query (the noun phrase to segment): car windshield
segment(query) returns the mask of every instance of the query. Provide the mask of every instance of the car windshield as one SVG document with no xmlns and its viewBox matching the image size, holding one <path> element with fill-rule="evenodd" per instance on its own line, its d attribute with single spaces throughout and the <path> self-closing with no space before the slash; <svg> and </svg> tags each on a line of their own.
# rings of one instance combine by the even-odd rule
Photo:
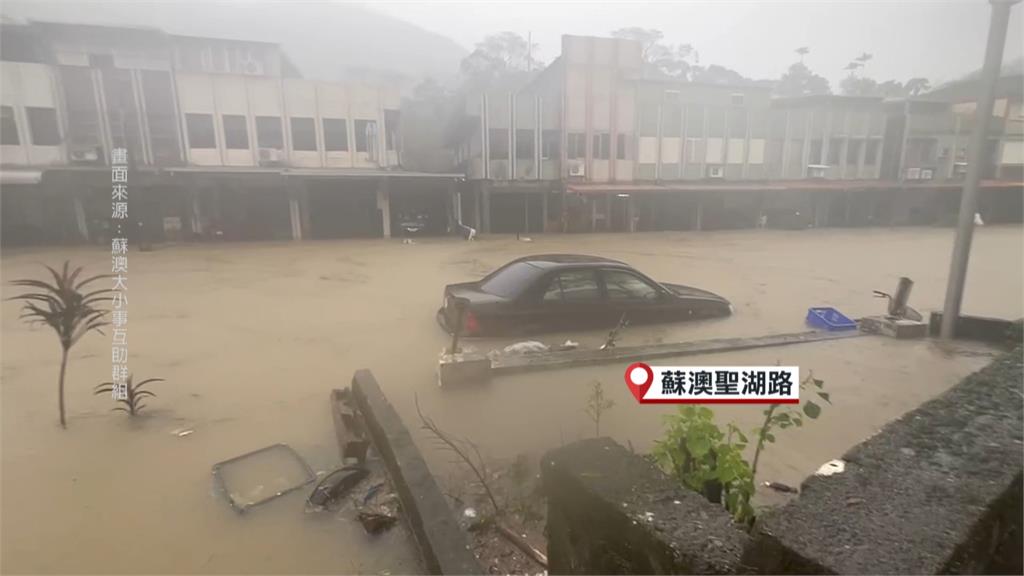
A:
<svg viewBox="0 0 1024 576">
<path fill-rule="evenodd" d="M 507 298 L 517 295 L 540 275 L 541 270 L 535 266 L 525 262 L 515 262 L 495 271 L 481 282 L 480 289 L 487 293 Z"/>
</svg>

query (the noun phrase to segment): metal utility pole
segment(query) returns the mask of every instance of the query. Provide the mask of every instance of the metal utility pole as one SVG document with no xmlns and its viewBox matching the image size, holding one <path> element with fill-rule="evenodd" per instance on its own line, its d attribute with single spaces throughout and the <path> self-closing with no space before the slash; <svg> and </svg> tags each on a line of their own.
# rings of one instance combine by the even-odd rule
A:
<svg viewBox="0 0 1024 576">
<path fill-rule="evenodd" d="M 968 160 L 968 168 L 964 185 L 943 313 L 940 334 L 943 339 L 952 339 L 960 312 L 973 233 L 979 183 L 984 166 L 988 129 L 993 111 L 995 86 L 1000 74 L 1003 52 L 1011 8 L 1021 0 L 991 0 L 991 17 L 983 69 L 980 79 L 980 92 L 975 111 L 976 117 L 975 128 L 971 138 Z"/>
</svg>

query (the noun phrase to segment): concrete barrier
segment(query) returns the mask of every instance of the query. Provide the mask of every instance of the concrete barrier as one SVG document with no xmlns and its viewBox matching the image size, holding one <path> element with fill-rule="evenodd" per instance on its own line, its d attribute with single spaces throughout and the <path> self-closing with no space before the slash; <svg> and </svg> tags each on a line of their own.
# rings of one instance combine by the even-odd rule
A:
<svg viewBox="0 0 1024 576">
<path fill-rule="evenodd" d="M 845 472 L 805 480 L 798 499 L 759 518 L 743 563 L 763 573 L 790 574 L 830 573 L 851 574 L 1022 573 L 1022 472 L 1024 468 L 1024 403 L 1021 352 L 1019 348 L 965 379 L 951 390 L 886 426 L 881 432 L 847 452 Z"/>
<path fill-rule="evenodd" d="M 738 571 L 742 552 L 747 536 L 734 526 L 727 512 L 695 492 L 683 488 L 646 459 L 632 453 L 607 437 L 577 442 L 546 453 L 541 462 L 542 479 L 548 502 L 548 569 L 551 574 L 730 574 Z"/>
<path fill-rule="evenodd" d="M 991 342 L 1001 344 L 1022 345 L 1022 320 L 1013 321 L 1004 319 L 976 316 L 961 315 L 957 320 L 954 330 L 954 338 Z M 934 337 L 939 335 L 943 313 L 939 312 L 931 312 L 929 320 L 929 334 Z"/>
<path fill-rule="evenodd" d="M 470 548 L 466 535 L 460 529 L 445 499 L 405 425 L 383 393 L 371 372 L 367 370 L 358 370 L 352 378 L 352 390 L 355 401 L 364 419 L 374 446 L 381 454 L 401 502 L 403 513 L 418 544 L 427 571 L 433 574 L 481 574 L 482 570 Z"/>
</svg>

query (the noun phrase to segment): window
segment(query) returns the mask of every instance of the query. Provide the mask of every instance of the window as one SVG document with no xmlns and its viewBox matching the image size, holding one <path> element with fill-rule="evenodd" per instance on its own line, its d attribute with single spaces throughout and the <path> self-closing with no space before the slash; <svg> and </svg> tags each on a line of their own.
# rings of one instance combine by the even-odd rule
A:
<svg viewBox="0 0 1024 576">
<path fill-rule="evenodd" d="M 530 286 L 541 273 L 542 269 L 525 262 L 514 262 L 493 272 L 481 281 L 480 289 L 487 293 L 507 298 L 515 296 Z"/>
<path fill-rule="evenodd" d="M 811 140 L 810 153 L 808 160 L 808 164 L 817 165 L 821 163 L 822 143 L 821 139 Z"/>
<path fill-rule="evenodd" d="M 686 133 L 690 136 L 702 136 L 704 133 L 704 107 L 696 104 L 689 104 L 686 109 Z"/>
<path fill-rule="evenodd" d="M 516 132 L 516 159 L 533 159 L 535 154 L 534 131 L 530 129 L 518 129 Z"/>
<path fill-rule="evenodd" d="M 324 143 L 326 151 L 348 151 L 348 144 L 347 123 L 345 119 L 324 118 L 322 121 L 323 125 Z"/>
<path fill-rule="evenodd" d="M 228 149 L 248 149 L 249 145 L 246 122 L 246 117 L 241 115 L 224 115 L 222 119 L 224 132 L 225 146 Z"/>
<path fill-rule="evenodd" d="M 859 161 L 859 157 L 860 151 L 863 145 L 863 140 L 850 139 L 847 144 L 846 163 L 849 165 L 856 165 Z"/>
<path fill-rule="evenodd" d="M 190 113 L 186 115 L 186 125 L 189 144 L 190 148 L 203 149 L 207 149 L 216 148 L 213 118 L 211 114 L 198 114 Z"/>
<path fill-rule="evenodd" d="M 842 151 L 842 140 L 837 138 L 832 138 L 829 142 L 828 161 L 828 165 L 834 166 L 839 165 Z"/>
<path fill-rule="evenodd" d="M 543 130 L 542 135 L 542 159 L 560 159 L 560 154 L 561 132 L 558 130 Z"/>
<path fill-rule="evenodd" d="M 356 147 L 356 152 L 366 152 L 370 151 L 376 147 L 376 142 L 377 128 L 375 120 L 361 120 L 357 119 L 354 124 Z"/>
<path fill-rule="evenodd" d="M 596 159 L 608 159 L 610 156 L 610 135 L 607 133 L 593 134 L 593 157 Z"/>
<path fill-rule="evenodd" d="M 284 149 L 284 144 L 280 117 L 274 116 L 256 116 L 257 143 L 259 147 L 263 148 Z"/>
<path fill-rule="evenodd" d="M 738 139 L 747 137 L 747 110 L 744 108 L 736 108 L 730 110 L 728 114 L 728 129 L 730 138 Z"/>
<path fill-rule="evenodd" d="M 586 145 L 585 134 L 579 133 L 569 133 L 567 143 L 567 159 L 581 159 L 585 158 L 586 152 Z"/>
<path fill-rule="evenodd" d="M 744 93 L 731 93 L 730 96 L 730 101 L 731 105 L 736 106 L 744 106 Z"/>
<path fill-rule="evenodd" d="M 55 146 L 60 144 L 60 135 L 57 122 L 56 110 L 52 108 L 26 107 L 32 144 L 36 146 Z"/>
<path fill-rule="evenodd" d="M 679 134 L 682 128 L 683 114 L 683 110 L 682 105 L 673 103 L 668 103 L 662 106 L 662 120 L 663 134 Z"/>
<path fill-rule="evenodd" d="M 608 298 L 612 300 L 654 300 L 658 298 L 658 290 L 636 275 L 627 272 L 607 270 L 603 274 Z"/>
<path fill-rule="evenodd" d="M 489 160 L 507 160 L 509 152 L 509 133 L 508 129 L 492 128 L 488 130 Z"/>
<path fill-rule="evenodd" d="M 300 151 L 316 151 L 317 149 L 314 118 L 308 118 L 294 117 L 290 119 L 293 150 Z"/>
<path fill-rule="evenodd" d="M 598 301 L 600 297 L 600 291 L 593 271 L 582 270 L 563 272 L 553 279 L 543 297 L 543 301 L 556 302 L 560 301 L 569 302 L 579 302 Z"/>
<path fill-rule="evenodd" d="M 625 160 L 628 158 L 627 139 L 626 134 L 620 134 L 617 134 L 616 141 L 616 159 L 621 160 Z"/>
<path fill-rule="evenodd" d="M 872 139 L 867 141 L 864 164 L 868 165 L 872 165 L 876 163 L 877 155 L 878 154 L 879 140 Z"/>
<path fill-rule="evenodd" d="M 16 122 L 14 115 L 13 108 L 9 106 L 2 106 L 0 109 L 0 144 L 5 145 L 19 145 L 20 143 Z"/>
</svg>

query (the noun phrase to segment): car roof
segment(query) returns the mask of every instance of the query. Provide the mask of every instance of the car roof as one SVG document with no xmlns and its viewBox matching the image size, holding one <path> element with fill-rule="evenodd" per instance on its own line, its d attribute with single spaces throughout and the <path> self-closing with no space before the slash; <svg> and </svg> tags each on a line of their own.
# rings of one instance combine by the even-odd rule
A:
<svg viewBox="0 0 1024 576">
<path fill-rule="evenodd" d="M 613 259 L 597 256 L 577 254 L 545 254 L 541 255 L 533 255 L 520 258 L 515 261 L 519 262 L 523 262 L 539 268 L 558 268 L 584 266 L 603 265 L 622 267 L 630 267 L 626 263 Z"/>
</svg>

